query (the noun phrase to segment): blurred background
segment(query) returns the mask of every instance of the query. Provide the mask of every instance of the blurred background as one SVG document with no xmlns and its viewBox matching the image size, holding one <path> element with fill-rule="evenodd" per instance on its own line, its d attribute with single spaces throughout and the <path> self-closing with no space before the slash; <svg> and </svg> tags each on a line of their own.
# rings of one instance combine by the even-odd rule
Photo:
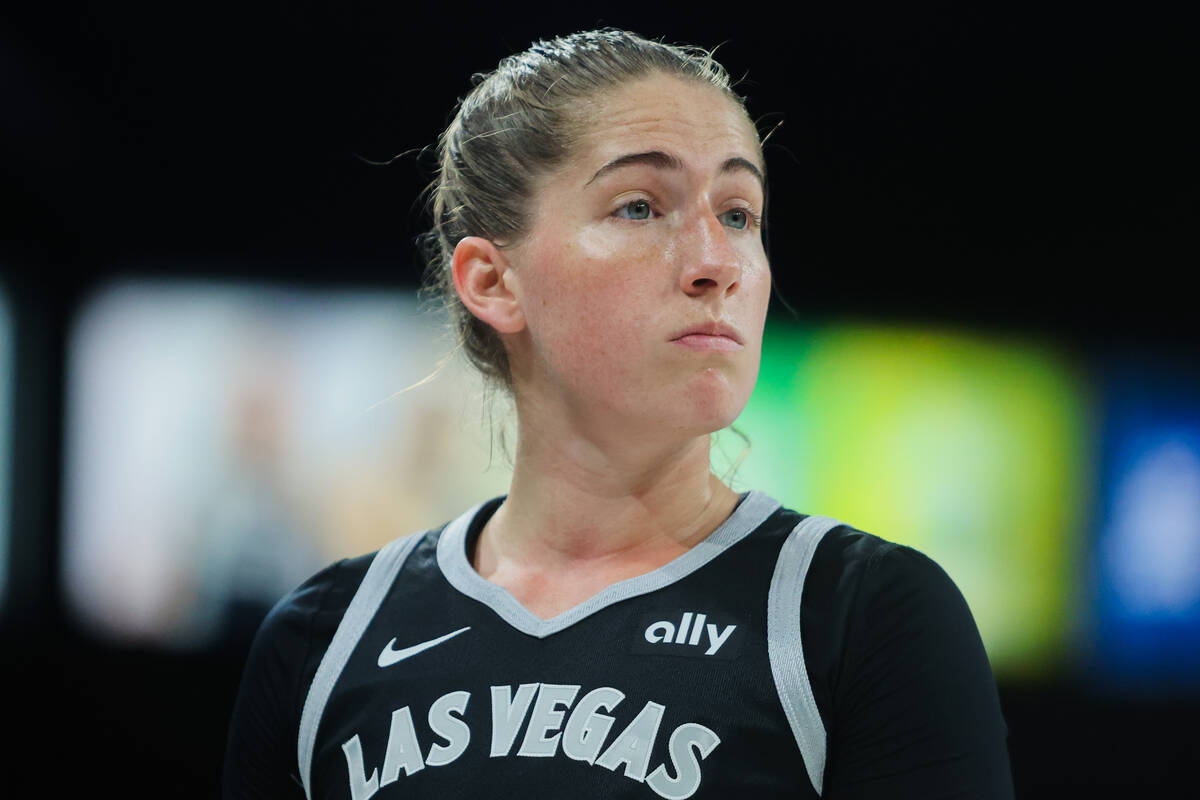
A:
<svg viewBox="0 0 1200 800">
<path fill-rule="evenodd" d="M 43 795 L 104 786 L 126 797 L 216 797 L 226 729 L 249 639 L 270 604 L 322 565 L 440 522 L 507 487 L 503 406 L 489 406 L 458 359 L 437 310 L 415 297 L 421 271 L 412 239 L 426 227 L 419 193 L 432 177 L 428 153 L 472 75 L 540 38 L 608 24 L 718 50 L 768 140 L 769 245 L 776 283 L 759 385 L 737 428 L 717 436 L 713 468 L 805 512 L 827 514 L 929 553 L 954 577 L 974 611 L 998 680 L 1019 797 L 1072 797 L 1071 787 L 1172 787 L 1200 761 L 1200 338 L 1194 290 L 1200 198 L 1195 141 L 1195 26 L 1178 8 L 832 4 L 794 7 L 788 20 L 759 7 L 654 3 L 636 9 L 302 2 L 187 6 L 140 3 L 5 8 L 0 22 L 0 679 L 14 695 L 19 743 L 10 763 Z"/>
</svg>

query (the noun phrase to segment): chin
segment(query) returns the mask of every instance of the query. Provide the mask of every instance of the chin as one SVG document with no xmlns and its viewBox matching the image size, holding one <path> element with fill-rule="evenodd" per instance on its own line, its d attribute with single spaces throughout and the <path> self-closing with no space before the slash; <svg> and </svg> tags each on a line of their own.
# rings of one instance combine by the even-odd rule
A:
<svg viewBox="0 0 1200 800">
<path fill-rule="evenodd" d="M 715 380 L 704 380 L 695 382 L 689 387 L 684 404 L 680 410 L 685 420 L 686 427 L 694 429 L 698 435 L 717 431 L 729 427 L 741 413 L 749 399 L 750 392 L 728 381 L 725 375 L 714 373 Z"/>
</svg>

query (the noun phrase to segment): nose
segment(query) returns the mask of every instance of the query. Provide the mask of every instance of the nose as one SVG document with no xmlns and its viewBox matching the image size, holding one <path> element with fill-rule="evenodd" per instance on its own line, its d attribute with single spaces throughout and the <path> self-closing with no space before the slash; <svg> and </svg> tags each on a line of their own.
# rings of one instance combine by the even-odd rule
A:
<svg viewBox="0 0 1200 800">
<path fill-rule="evenodd" d="M 742 277 L 742 265 L 730 238 L 728 229 L 709 208 L 693 217 L 685 227 L 684 233 L 685 245 L 683 249 L 684 265 L 680 273 L 680 286 L 688 296 L 699 297 L 710 295 L 723 298 L 733 294 L 740 288 Z"/>
</svg>

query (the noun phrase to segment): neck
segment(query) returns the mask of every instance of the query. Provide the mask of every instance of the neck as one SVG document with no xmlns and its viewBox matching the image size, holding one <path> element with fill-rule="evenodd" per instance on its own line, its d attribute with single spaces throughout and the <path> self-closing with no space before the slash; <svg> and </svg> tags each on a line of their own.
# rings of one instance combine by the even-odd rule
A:
<svg viewBox="0 0 1200 800">
<path fill-rule="evenodd" d="M 507 563 L 520 563 L 527 569 L 566 572 L 585 567 L 639 564 L 654 569 L 702 540 L 730 515 L 739 497 L 709 471 L 709 435 L 693 437 L 682 442 L 651 444 L 645 439 L 608 441 L 520 424 L 513 479 L 509 495 L 481 533 L 475 560 L 477 569 L 486 578 Z"/>
</svg>

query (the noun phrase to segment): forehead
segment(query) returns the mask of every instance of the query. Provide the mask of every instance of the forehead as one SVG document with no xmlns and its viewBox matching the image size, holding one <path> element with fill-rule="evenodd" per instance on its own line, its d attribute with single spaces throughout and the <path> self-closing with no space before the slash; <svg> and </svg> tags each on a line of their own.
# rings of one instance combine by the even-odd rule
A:
<svg viewBox="0 0 1200 800">
<path fill-rule="evenodd" d="M 731 157 L 742 157 L 764 169 L 757 133 L 740 104 L 716 87 L 693 80 L 659 74 L 641 79 L 601 94 L 591 101 L 572 165 L 582 170 L 595 167 L 629 152 L 663 149 L 701 168 L 722 163 Z"/>
</svg>

